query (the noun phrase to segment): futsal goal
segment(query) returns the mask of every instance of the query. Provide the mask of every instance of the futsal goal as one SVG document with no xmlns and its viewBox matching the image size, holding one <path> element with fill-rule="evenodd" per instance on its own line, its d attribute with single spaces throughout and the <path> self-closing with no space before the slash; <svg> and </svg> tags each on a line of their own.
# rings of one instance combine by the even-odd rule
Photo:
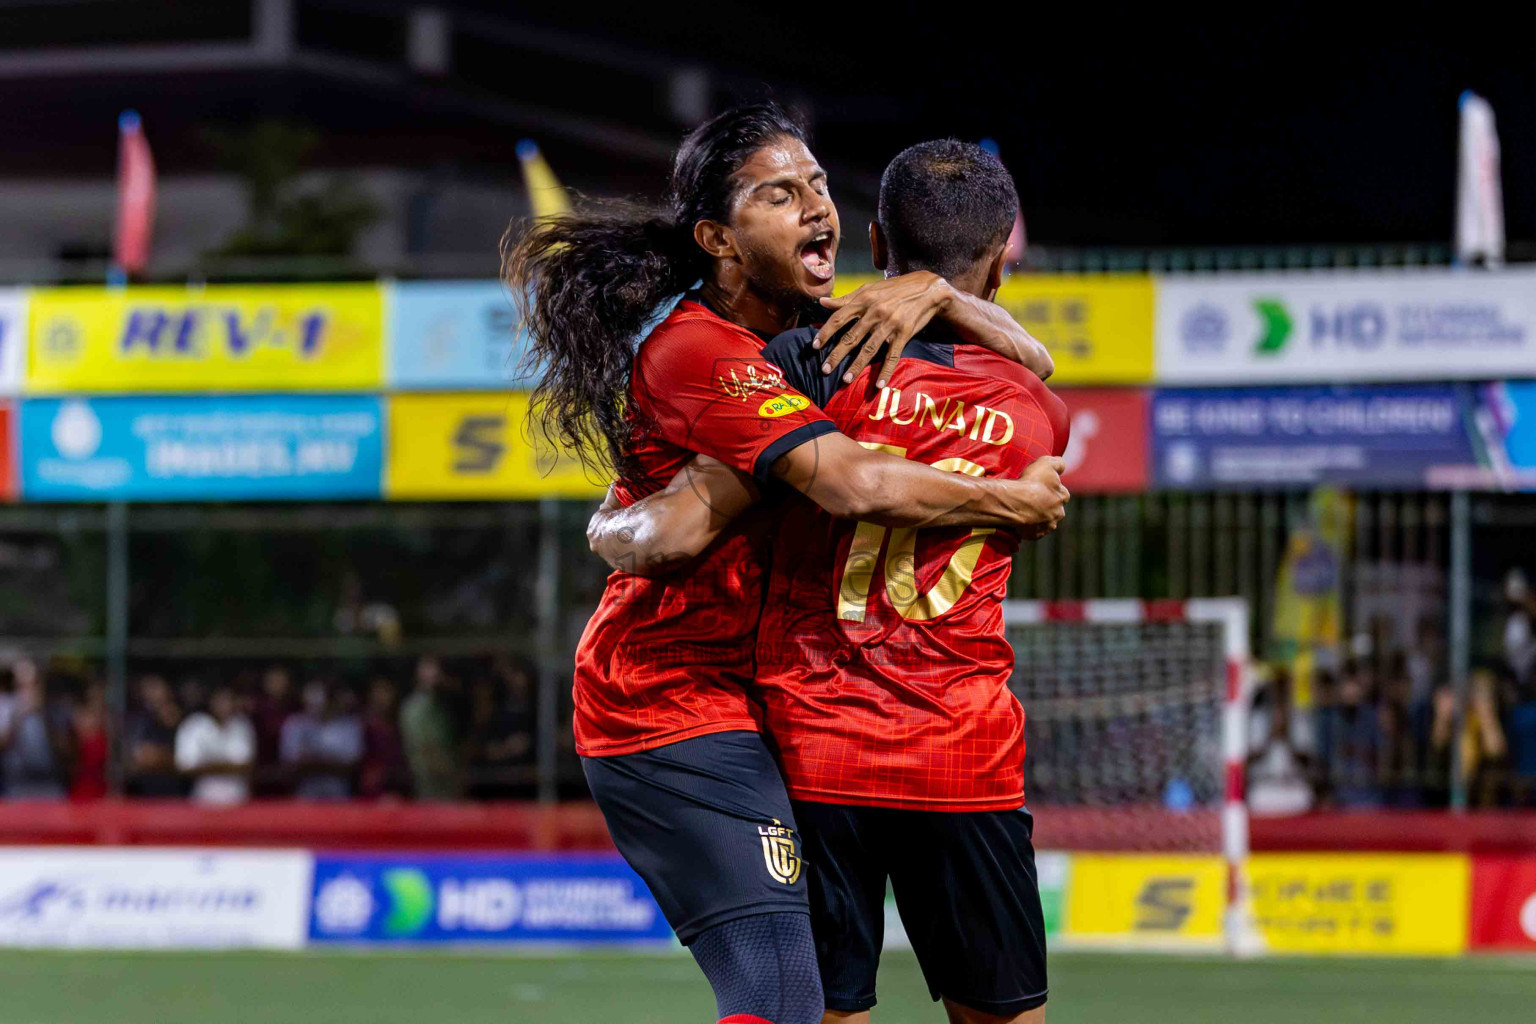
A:
<svg viewBox="0 0 1536 1024">
<path fill-rule="evenodd" d="M 1223 948 L 1238 954 L 1252 951 L 1247 910 L 1248 817 L 1244 794 L 1247 715 L 1250 687 L 1248 606 L 1241 598 L 1179 601 L 1099 600 L 1067 602 L 1009 601 L 1004 603 L 1005 626 L 1016 655 L 1012 686 L 1026 710 L 1026 794 L 1035 819 L 1035 838 L 1048 928 L 1056 945 L 1172 949 Z"/>
</svg>

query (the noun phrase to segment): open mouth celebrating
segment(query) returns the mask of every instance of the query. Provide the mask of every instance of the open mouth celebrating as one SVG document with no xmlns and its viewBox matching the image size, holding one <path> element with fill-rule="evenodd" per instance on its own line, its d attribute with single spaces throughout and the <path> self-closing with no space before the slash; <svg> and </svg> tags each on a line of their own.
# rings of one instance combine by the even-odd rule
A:
<svg viewBox="0 0 1536 1024">
<path fill-rule="evenodd" d="M 834 236 L 831 230 L 822 230 L 806 241 L 801 248 L 800 257 L 809 272 L 819 280 L 830 280 L 834 275 L 833 254 L 835 243 Z"/>
</svg>

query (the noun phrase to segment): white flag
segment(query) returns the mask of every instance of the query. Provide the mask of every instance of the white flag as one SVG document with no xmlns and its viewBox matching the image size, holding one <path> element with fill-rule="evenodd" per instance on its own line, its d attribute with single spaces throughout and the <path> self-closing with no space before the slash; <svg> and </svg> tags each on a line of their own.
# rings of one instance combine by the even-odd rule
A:
<svg viewBox="0 0 1536 1024">
<path fill-rule="evenodd" d="M 1456 251 L 1458 262 L 1472 263 L 1481 259 L 1491 266 L 1503 263 L 1505 240 L 1499 145 L 1493 110 L 1486 100 L 1470 91 L 1464 91 L 1460 98 L 1460 147 L 1457 202 Z"/>
</svg>

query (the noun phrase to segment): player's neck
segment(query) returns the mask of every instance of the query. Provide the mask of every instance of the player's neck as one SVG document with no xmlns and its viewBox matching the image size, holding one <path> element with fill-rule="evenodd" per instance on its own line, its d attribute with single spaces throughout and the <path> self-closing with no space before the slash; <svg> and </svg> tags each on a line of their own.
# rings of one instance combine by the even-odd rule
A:
<svg viewBox="0 0 1536 1024">
<path fill-rule="evenodd" d="M 987 271 L 986 266 L 976 266 L 966 273 L 947 276 L 946 279 L 955 290 L 991 302 L 992 296 L 988 288 Z M 910 272 L 910 269 L 924 269 L 922 268 L 899 269 L 892 277 Z"/>
<path fill-rule="evenodd" d="M 795 325 L 798 309 L 792 306 L 786 307 L 755 290 L 744 280 L 724 284 L 715 280 L 706 280 L 699 291 L 706 305 L 723 318 L 758 333 L 773 336 Z"/>
</svg>

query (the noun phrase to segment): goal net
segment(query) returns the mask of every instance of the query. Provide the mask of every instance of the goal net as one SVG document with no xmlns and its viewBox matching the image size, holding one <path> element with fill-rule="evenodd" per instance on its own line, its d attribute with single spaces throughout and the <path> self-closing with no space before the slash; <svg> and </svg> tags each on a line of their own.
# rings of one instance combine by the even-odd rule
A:
<svg viewBox="0 0 1536 1024">
<path fill-rule="evenodd" d="M 1180 947 L 1215 944 L 1241 952 L 1248 832 L 1243 790 L 1248 662 L 1248 610 L 1239 598 L 1160 602 L 1117 600 L 1066 602 L 1009 601 L 1003 609 L 1016 660 L 1012 685 L 1026 712 L 1026 793 L 1036 821 L 1035 845 L 1041 850 L 1065 852 L 1071 859 L 1074 888 L 1098 871 L 1095 889 L 1112 889 L 1123 880 L 1124 897 L 1072 891 L 1072 904 L 1081 910 L 1073 938 L 1091 944 Z M 1109 903 L 1089 914 L 1089 901 L 1119 899 L 1124 907 Z M 1066 873 L 1059 856 L 1050 870 Z M 1211 925 L 1203 930 L 1198 919 L 1203 912 Z"/>
</svg>

